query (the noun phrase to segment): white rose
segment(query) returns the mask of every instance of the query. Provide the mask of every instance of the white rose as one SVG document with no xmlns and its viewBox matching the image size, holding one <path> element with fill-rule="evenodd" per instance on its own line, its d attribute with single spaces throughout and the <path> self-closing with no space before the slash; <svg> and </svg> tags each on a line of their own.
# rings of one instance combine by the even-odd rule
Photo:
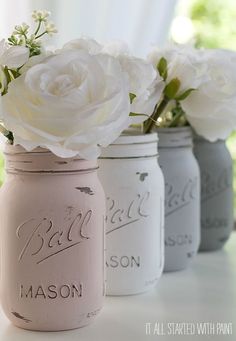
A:
<svg viewBox="0 0 236 341">
<path fill-rule="evenodd" d="M 152 115 L 155 105 L 159 102 L 164 88 L 164 83 L 151 64 L 139 58 L 132 57 L 123 55 L 118 57 L 120 63 L 123 71 L 127 73 L 129 78 L 129 92 L 136 96 L 132 102 L 131 107 L 131 112 L 141 114 Z M 132 120 L 137 122 L 141 119 L 136 117 Z M 144 116 L 141 120 L 142 121 L 146 119 Z"/>
<path fill-rule="evenodd" d="M 130 52 L 128 44 L 122 41 L 118 40 L 114 40 L 104 45 L 102 50 L 104 54 L 105 53 L 106 53 L 115 57 L 119 57 L 121 55 L 130 55 Z"/>
<path fill-rule="evenodd" d="M 120 64 L 123 71 L 128 74 L 129 82 L 129 92 L 136 96 L 133 100 L 131 106 L 131 112 L 138 114 L 145 114 L 150 116 L 153 112 L 155 106 L 160 100 L 164 87 L 164 83 L 159 75 L 150 62 L 146 61 L 142 59 L 131 56 L 126 44 L 118 42 L 114 42 L 104 46 L 103 51 L 104 53 L 108 53 L 116 57 Z M 139 117 L 132 117 L 132 123 L 139 123 L 147 119 L 141 116 Z"/>
<path fill-rule="evenodd" d="M 102 45 L 101 45 L 95 40 L 91 38 L 87 37 L 83 37 L 78 39 L 72 40 L 66 43 L 63 47 L 63 49 L 67 50 L 76 49 L 81 49 L 86 51 L 91 54 L 96 54 L 100 53 L 102 49 Z"/>
<path fill-rule="evenodd" d="M 130 122 L 129 114 L 130 110 L 128 91 L 128 81 L 126 76 L 122 71 L 118 62 L 113 58 L 107 55 L 91 56 L 86 51 L 78 50 L 68 50 L 54 56 L 47 57 L 42 63 L 33 66 L 25 73 L 10 83 L 8 92 L 2 99 L 3 118 L 6 128 L 14 133 L 14 144 L 19 144 L 29 151 L 38 146 L 47 148 L 57 155 L 63 157 L 71 157 L 78 154 L 83 158 L 89 159 L 98 157 L 100 150 L 99 146 L 106 146 L 118 137 L 123 130 L 127 128 Z"/>
<path fill-rule="evenodd" d="M 20 67 L 28 61 L 29 57 L 29 49 L 25 47 L 21 46 L 10 46 L 4 41 L 6 40 L 1 40 L 0 43 L 0 93 L 2 93 L 6 87 L 7 85 L 7 80 L 6 76 L 4 72 L 4 67 L 6 66 L 11 69 L 11 68 L 14 69 Z"/>
<path fill-rule="evenodd" d="M 29 59 L 24 65 L 21 69 L 20 72 L 22 74 L 26 72 L 33 66 L 37 64 L 39 64 L 45 60 L 45 58 L 50 56 L 55 55 L 52 51 L 46 50 L 43 48 L 41 48 L 41 53 L 38 55 L 33 56 L 29 58 Z"/>
<path fill-rule="evenodd" d="M 26 63 L 29 58 L 29 49 L 23 46 L 10 46 L 4 41 L 6 40 L 1 40 L 0 43 L 0 65 L 3 66 L 7 66 L 10 68 L 16 68 L 20 67 L 24 64 Z"/>
<path fill-rule="evenodd" d="M 187 119 L 198 134 L 213 142 L 219 139 L 224 139 L 228 137 L 231 132 L 236 126 L 236 113 L 235 109 L 236 105 L 236 54 L 231 51 L 230 52 L 219 50 L 208 50 L 204 51 L 200 51 L 202 62 L 208 66 L 207 79 L 196 91 L 192 92 L 190 96 L 185 99 L 181 104 L 186 114 Z"/>
<path fill-rule="evenodd" d="M 80 39 L 74 40 L 64 45 L 63 49 L 81 49 L 86 51 L 93 55 L 102 54 L 107 54 L 116 58 L 120 65 L 123 72 L 127 74 L 129 81 L 129 87 L 128 92 L 133 94 L 136 96 L 133 100 L 131 106 L 131 112 L 138 114 L 142 114 L 151 115 L 157 102 L 159 102 L 164 87 L 164 83 L 151 64 L 143 59 L 132 57 L 127 45 L 123 42 L 119 41 L 114 41 L 109 43 L 104 46 L 101 45 L 93 39 L 89 38 L 84 38 Z M 143 116 L 132 116 L 131 123 L 140 123 L 147 119 Z"/>
<path fill-rule="evenodd" d="M 192 88 L 197 89 L 205 80 L 206 65 L 202 64 L 197 53 L 197 50 L 190 46 L 186 45 L 182 45 L 168 44 L 164 49 L 160 49 L 156 48 L 148 55 L 148 59 L 153 65 L 156 68 L 159 62 L 162 57 L 166 59 L 167 63 L 167 77 L 166 82 L 167 84 L 173 79 L 177 78 L 180 82 L 180 87 L 177 96 L 183 93 L 187 90 Z"/>
</svg>

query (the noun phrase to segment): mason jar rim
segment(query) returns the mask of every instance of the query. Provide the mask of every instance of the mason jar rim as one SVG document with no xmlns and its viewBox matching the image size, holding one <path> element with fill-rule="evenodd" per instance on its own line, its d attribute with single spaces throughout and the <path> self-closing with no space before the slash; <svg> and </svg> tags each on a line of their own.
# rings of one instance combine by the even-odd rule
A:
<svg viewBox="0 0 236 341">
<path fill-rule="evenodd" d="M 127 129 L 110 145 L 126 145 L 152 143 L 157 143 L 158 141 L 158 134 L 155 132 L 147 134 L 145 134 L 140 131 L 133 129 Z"/>
<path fill-rule="evenodd" d="M 155 131 L 158 133 L 176 133 L 181 132 L 179 133 L 184 132 L 191 132 L 191 134 L 193 130 L 192 130 L 191 126 L 183 126 L 181 127 L 157 127 Z"/>
<path fill-rule="evenodd" d="M 78 156 L 67 158 L 62 158 L 52 153 L 50 150 L 39 147 L 29 152 L 19 145 L 14 146 L 14 145 L 7 144 L 4 153 L 6 156 L 6 164 L 5 168 L 7 173 L 18 174 L 24 173 L 25 174 L 67 174 L 71 173 L 72 174 L 96 171 L 98 169 L 97 160 L 87 160 L 83 159 Z"/>
<path fill-rule="evenodd" d="M 115 141 L 105 148 L 102 149 L 102 153 L 99 159 L 110 159 L 108 160 L 117 159 L 138 159 L 153 158 L 157 158 L 158 154 L 157 144 L 158 140 L 157 133 L 144 134 L 141 132 L 133 129 L 129 129 L 125 131 L 124 130 L 123 134 L 118 137 Z"/>
<path fill-rule="evenodd" d="M 189 126 L 183 126 L 185 127 L 157 128 L 156 131 L 158 132 L 159 136 L 159 148 L 181 148 L 192 147 L 193 145 L 193 132 L 191 127 Z"/>
</svg>

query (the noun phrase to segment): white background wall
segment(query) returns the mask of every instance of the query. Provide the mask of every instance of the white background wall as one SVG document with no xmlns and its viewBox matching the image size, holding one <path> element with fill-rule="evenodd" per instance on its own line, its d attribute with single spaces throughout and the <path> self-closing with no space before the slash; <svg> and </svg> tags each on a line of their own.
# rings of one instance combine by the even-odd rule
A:
<svg viewBox="0 0 236 341">
<path fill-rule="evenodd" d="M 150 45 L 155 44 L 162 45 L 166 41 L 170 24 L 174 13 L 174 10 L 177 0 L 17 0 L 0 0 L 0 30 L 1 38 L 9 35 L 15 24 L 19 24 L 23 21 L 29 21 L 30 13 L 33 9 L 48 9 L 53 13 L 52 18 L 59 30 L 59 33 L 53 42 L 56 46 L 60 45 L 66 41 L 82 35 L 87 35 L 92 36 L 102 42 L 106 42 L 114 39 L 125 40 L 131 47 L 136 54 L 141 56 L 146 54 Z"/>
</svg>

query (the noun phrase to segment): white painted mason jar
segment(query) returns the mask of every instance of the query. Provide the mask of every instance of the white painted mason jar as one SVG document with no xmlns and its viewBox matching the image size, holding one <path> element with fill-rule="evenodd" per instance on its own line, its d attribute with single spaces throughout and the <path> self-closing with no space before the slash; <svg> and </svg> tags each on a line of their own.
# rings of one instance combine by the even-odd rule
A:
<svg viewBox="0 0 236 341">
<path fill-rule="evenodd" d="M 233 183 L 232 160 L 230 153 L 225 144 L 225 140 L 219 140 L 213 143 L 208 141 L 203 138 L 196 136 L 194 140 L 194 152 L 200 166 L 201 178 L 201 238 L 200 251 L 212 251 L 222 248 L 225 243 L 229 238 L 234 226 L 233 201 Z"/>
<path fill-rule="evenodd" d="M 192 131 L 190 127 L 181 127 L 179 128 L 166 128 L 158 129 L 159 143 L 159 162 L 165 178 L 165 260 L 164 271 L 176 271 L 184 269 L 188 266 L 195 256 L 198 250 L 200 242 L 200 178 L 199 167 L 192 150 Z"/>
<path fill-rule="evenodd" d="M 135 294 L 147 291 L 155 286 L 163 271 L 164 239 L 163 233 L 164 205 L 164 182 L 162 173 L 157 161 L 157 133 L 144 135 L 131 130 L 124 133 L 111 145 L 103 150 L 99 163 L 100 168 L 98 173 L 106 194 L 107 201 L 106 256 L 107 295 L 124 295 Z"/>
</svg>

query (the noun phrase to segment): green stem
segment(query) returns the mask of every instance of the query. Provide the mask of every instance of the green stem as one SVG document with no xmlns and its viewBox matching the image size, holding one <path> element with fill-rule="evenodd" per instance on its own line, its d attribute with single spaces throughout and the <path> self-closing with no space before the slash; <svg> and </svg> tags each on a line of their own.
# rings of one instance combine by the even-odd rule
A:
<svg viewBox="0 0 236 341">
<path fill-rule="evenodd" d="M 4 71 L 7 81 L 7 83 L 8 85 L 11 81 L 11 77 L 9 73 L 9 70 L 7 66 L 5 66 Z"/>
<path fill-rule="evenodd" d="M 43 35 L 47 33 L 47 31 L 45 31 L 39 35 L 35 37 L 35 40 L 41 38 Z"/>
<path fill-rule="evenodd" d="M 17 68 L 17 72 L 19 75 L 17 76 L 20 76 L 20 71 L 24 66 L 26 64 L 23 64 L 23 65 Z"/>
<path fill-rule="evenodd" d="M 144 123 L 144 129 L 143 127 L 144 134 L 150 133 L 153 127 L 157 121 L 157 120 L 161 115 L 168 104 L 170 100 L 165 95 L 163 99 L 158 106 L 157 104 L 156 106 L 153 113 Z"/>
<path fill-rule="evenodd" d="M 24 39 L 25 37 L 25 43 L 27 41 L 27 37 L 25 33 L 23 33 Z"/>
<path fill-rule="evenodd" d="M 4 68 L 4 73 L 6 77 L 7 83 L 5 89 L 2 91 L 1 96 L 5 95 L 7 93 L 8 89 L 8 85 L 11 81 L 11 77 L 9 73 L 9 71 L 6 65 Z M 0 131 L 1 133 L 1 129 Z"/>
<path fill-rule="evenodd" d="M 12 144 L 13 144 L 13 140 L 14 140 L 12 132 L 8 131 L 1 123 L 0 126 L 0 133 L 2 133 L 7 139 L 8 137 L 9 142 Z"/>
<path fill-rule="evenodd" d="M 37 27 L 35 32 L 34 35 L 36 36 L 38 33 L 40 29 L 42 22 L 41 20 L 40 20 Z"/>
<path fill-rule="evenodd" d="M 180 112 L 176 114 L 174 118 L 171 122 L 168 127 L 176 127 L 178 122 L 179 122 L 179 119 L 185 114 L 182 112 Z"/>
</svg>

